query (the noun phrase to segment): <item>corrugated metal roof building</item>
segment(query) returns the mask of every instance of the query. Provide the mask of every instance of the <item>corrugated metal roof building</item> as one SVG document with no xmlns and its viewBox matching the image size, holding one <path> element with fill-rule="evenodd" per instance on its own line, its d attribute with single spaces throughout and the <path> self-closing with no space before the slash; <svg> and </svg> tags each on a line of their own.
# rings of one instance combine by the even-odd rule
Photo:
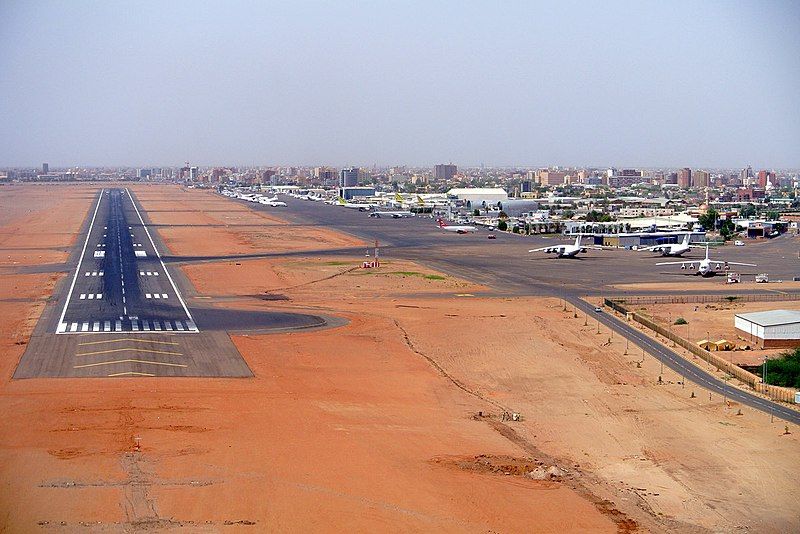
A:
<svg viewBox="0 0 800 534">
<path fill-rule="evenodd" d="M 800 346 L 800 311 L 792 310 L 770 310 L 770 311 L 746 313 L 735 315 L 734 322 L 739 337 L 761 348 L 792 347 Z"/>
</svg>

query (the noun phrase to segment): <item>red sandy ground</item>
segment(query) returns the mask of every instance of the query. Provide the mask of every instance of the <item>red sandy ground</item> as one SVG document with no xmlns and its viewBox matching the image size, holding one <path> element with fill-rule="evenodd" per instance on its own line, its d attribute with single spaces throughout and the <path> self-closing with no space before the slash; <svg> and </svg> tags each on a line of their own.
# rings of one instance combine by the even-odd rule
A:
<svg viewBox="0 0 800 534">
<path fill-rule="evenodd" d="M 125 531 L 168 528 L 186 532 L 289 530 L 318 531 L 366 530 L 395 531 L 611 531 L 636 528 L 634 523 L 569 481 L 536 480 L 527 475 L 549 460 L 514 438 L 513 429 L 494 418 L 473 419 L 476 412 L 497 409 L 457 387 L 410 348 L 391 318 L 346 313 L 351 322 L 343 328 L 293 334 L 237 336 L 233 338 L 257 377 L 253 379 L 45 379 L 10 381 L 11 376 L 44 300 L 52 291 L 55 276 L 24 275 L 6 266 L 0 287 L 0 378 L 0 401 L 6 418 L 0 433 L 0 530 L 12 532 L 56 528 L 63 530 Z M 66 237 L 57 245 L 72 246 L 92 199 L 89 186 L 47 186 L 10 187 L 0 193 L 3 245 L 16 266 L 43 263 L 45 258 L 24 255 L 20 248 L 43 246 L 37 236 L 57 224 Z M 206 229 L 194 230 L 194 237 L 167 229 L 163 233 L 174 253 L 196 253 L 200 244 L 211 255 L 256 248 L 273 239 L 268 232 L 234 232 L 216 248 Z M 334 246 L 357 241 L 317 229 L 286 245 L 300 248 Z M 164 187 L 165 210 L 205 196 Z M 137 187 L 146 209 L 156 202 L 157 189 Z M 242 294 L 251 289 L 230 278 L 228 294 Z M 206 214 L 194 219 L 179 211 L 182 223 L 207 220 Z M 423 291 L 429 280 L 411 276 Z M 16 301 L 21 292 L 39 301 Z M 45 261 L 64 261 L 63 254 Z"/>
</svg>

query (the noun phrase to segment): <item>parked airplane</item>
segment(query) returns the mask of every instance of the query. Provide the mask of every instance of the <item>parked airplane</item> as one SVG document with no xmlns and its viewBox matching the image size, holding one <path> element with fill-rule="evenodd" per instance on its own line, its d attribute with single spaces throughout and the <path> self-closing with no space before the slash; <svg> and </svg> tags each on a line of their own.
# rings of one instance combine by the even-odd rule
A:
<svg viewBox="0 0 800 534">
<path fill-rule="evenodd" d="M 286 207 L 287 205 L 286 203 L 278 200 L 277 197 L 273 198 L 264 198 L 262 197 L 259 201 L 259 203 L 273 207 Z"/>
<path fill-rule="evenodd" d="M 706 251 L 705 258 L 701 260 L 668 262 L 661 262 L 656 264 L 657 266 L 668 265 L 681 265 L 681 269 L 686 270 L 686 269 L 693 270 L 697 269 L 697 274 L 706 277 L 714 276 L 717 272 L 729 270 L 729 265 L 748 266 L 756 267 L 756 264 L 743 263 L 713 260 L 709 259 L 709 247 L 706 243 Z"/>
<path fill-rule="evenodd" d="M 446 224 L 442 218 L 437 219 L 438 226 L 442 229 L 446 231 L 454 232 L 460 234 L 472 233 L 477 231 L 477 228 L 473 226 L 459 225 L 450 225 Z"/>
<path fill-rule="evenodd" d="M 375 211 L 369 214 L 370 217 L 379 218 L 385 217 L 388 218 L 398 218 L 413 217 L 416 215 L 412 212 L 408 211 Z"/>
<path fill-rule="evenodd" d="M 339 196 L 338 201 L 338 205 L 347 208 L 353 209 L 357 209 L 360 211 L 368 211 L 374 206 L 370 204 L 354 203 L 348 202 Z"/>
<path fill-rule="evenodd" d="M 686 233 L 682 242 L 681 243 L 663 244 L 642 248 L 638 250 L 660 252 L 662 256 L 680 256 L 693 248 L 689 244 L 690 234 Z"/>
<path fill-rule="evenodd" d="M 527 251 L 530 252 L 536 252 L 555 253 L 557 258 L 568 257 L 574 257 L 581 253 L 585 253 L 588 247 L 584 245 L 581 245 L 582 235 L 578 235 L 574 244 L 563 244 L 538 248 Z M 593 246 L 590 248 L 602 248 Z"/>
</svg>

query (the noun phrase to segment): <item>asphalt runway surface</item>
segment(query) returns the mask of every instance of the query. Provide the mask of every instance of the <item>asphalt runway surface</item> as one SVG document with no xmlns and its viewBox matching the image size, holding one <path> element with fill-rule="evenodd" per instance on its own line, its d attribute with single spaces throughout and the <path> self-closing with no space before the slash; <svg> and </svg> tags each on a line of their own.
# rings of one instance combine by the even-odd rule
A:
<svg viewBox="0 0 800 534">
<path fill-rule="evenodd" d="M 47 272 L 68 270 L 69 276 L 57 286 L 36 327 L 14 375 L 14 379 L 42 377 L 175 376 L 250 377 L 252 373 L 230 339 L 230 332 L 264 333 L 323 327 L 336 320 L 317 315 L 228 309 L 204 306 L 188 307 L 185 294 L 194 295 L 194 289 L 179 269 L 167 267 L 160 254 L 165 248 L 155 229 L 151 229 L 145 212 L 127 189 L 106 189 L 98 193 L 67 266 L 43 266 Z"/>
<path fill-rule="evenodd" d="M 596 295 L 624 295 L 625 291 L 609 287 L 613 284 L 685 281 L 685 289 L 680 293 L 709 293 L 708 287 L 693 289 L 691 284 L 701 278 L 680 270 L 678 266 L 658 267 L 657 262 L 679 260 L 645 252 L 618 250 L 591 250 L 578 258 L 557 258 L 527 251 L 531 249 L 569 240 L 557 237 L 543 236 L 525 237 L 498 232 L 497 239 L 487 240 L 488 230 L 480 229 L 475 234 L 457 234 L 440 230 L 431 217 L 417 217 L 401 219 L 371 218 L 364 212 L 315 202 L 286 198 L 288 209 L 274 208 L 248 203 L 256 209 L 274 211 L 295 223 L 318 225 L 346 232 L 370 242 L 380 241 L 382 258 L 396 257 L 417 261 L 437 269 L 487 286 L 499 294 L 559 296 L 640 347 L 678 374 L 713 393 L 800 425 L 800 412 L 728 385 L 726 382 L 690 363 L 678 354 L 608 313 L 598 313 L 582 297 Z M 800 275 L 798 252 L 800 237 L 785 235 L 774 239 L 740 247 L 727 246 L 712 250 L 711 258 L 759 265 L 741 273 L 744 277 L 767 271 L 772 279 L 788 280 Z M 768 284 L 763 288 L 742 289 L 738 287 L 721 285 L 718 290 L 730 294 L 774 291 L 799 293 L 792 289 L 781 289 L 780 284 Z M 705 250 L 698 249 L 683 257 L 687 259 L 703 259 Z M 651 290 L 636 291 L 630 294 L 661 294 L 674 292 Z M 332 250 L 333 254 L 351 254 L 365 249 Z M 307 250 L 304 255 L 315 255 Z"/>
<path fill-rule="evenodd" d="M 377 239 L 385 258 L 398 257 L 407 258 L 488 286 L 501 293 L 524 295 L 562 295 L 571 293 L 581 295 L 622 294 L 626 291 L 609 288 L 614 284 L 658 282 L 686 282 L 686 291 L 693 291 L 692 284 L 703 279 L 675 266 L 655 266 L 659 262 L 681 260 L 647 252 L 617 249 L 591 250 L 574 258 L 560 258 L 542 253 L 528 253 L 530 249 L 575 241 L 561 236 L 521 236 L 499 232 L 494 240 L 487 239 L 489 231 L 479 227 L 475 234 L 457 234 L 440 230 L 430 215 L 402 219 L 370 218 L 366 212 L 315 202 L 283 198 L 289 208 L 274 208 L 241 201 L 259 210 L 271 211 L 296 223 L 325 226 L 362 238 L 370 244 Z M 771 280 L 789 280 L 800 275 L 800 237 L 785 235 L 778 238 L 738 247 L 730 246 L 711 248 L 711 259 L 757 264 L 757 267 L 736 267 L 746 281 L 763 272 L 769 273 Z M 698 261 L 704 257 L 705 249 L 696 249 L 682 258 Z M 782 290 L 778 284 L 769 284 L 758 290 Z M 721 285 L 720 291 L 742 291 L 732 288 Z M 352 250 L 364 254 L 365 248 Z M 697 291 L 709 292 L 707 286 Z"/>
</svg>

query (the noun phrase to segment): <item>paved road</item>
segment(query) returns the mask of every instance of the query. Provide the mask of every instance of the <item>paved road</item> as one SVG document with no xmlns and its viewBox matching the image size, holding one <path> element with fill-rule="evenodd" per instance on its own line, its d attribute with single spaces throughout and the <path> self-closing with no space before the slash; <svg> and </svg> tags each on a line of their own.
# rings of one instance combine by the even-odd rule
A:
<svg viewBox="0 0 800 534">
<path fill-rule="evenodd" d="M 662 259 L 648 254 L 621 250 L 591 251 L 581 259 L 561 259 L 531 254 L 526 250 L 561 240 L 549 237 L 528 238 L 500 233 L 496 240 L 487 240 L 485 229 L 475 234 L 459 235 L 440 231 L 431 218 L 375 219 L 355 210 L 288 198 L 289 209 L 280 213 L 299 224 L 315 224 L 342 230 L 371 242 L 377 238 L 383 244 L 385 257 L 400 257 L 422 262 L 443 271 L 483 284 L 502 294 L 555 296 L 565 298 L 586 313 L 597 315 L 602 323 L 641 347 L 672 369 L 703 388 L 800 425 L 800 412 L 730 386 L 723 381 L 688 362 L 681 356 L 607 313 L 594 314 L 594 307 L 581 300 L 581 296 L 626 292 L 610 288 L 611 284 L 657 282 L 674 277 L 687 283 L 684 293 L 693 292 L 691 284 L 699 278 L 672 271 L 663 271 L 654 265 Z M 730 261 L 760 264 L 756 272 L 769 272 L 773 278 L 789 279 L 800 274 L 797 258 L 798 237 L 784 236 L 773 240 L 743 247 L 726 247 L 714 253 Z M 779 284 L 771 284 L 763 289 L 749 289 L 761 292 L 777 289 L 786 293 Z M 745 292 L 739 286 L 735 289 L 721 285 L 718 289 L 735 294 Z M 256 205 L 256 209 L 276 209 Z M 696 292 L 708 293 L 705 288 Z M 699 256 L 698 251 L 688 257 Z"/>
<path fill-rule="evenodd" d="M 692 364 L 680 355 L 609 313 L 602 312 L 598 313 L 594 311 L 594 306 L 575 296 L 568 296 L 566 300 L 585 313 L 594 317 L 607 327 L 633 342 L 672 370 L 698 385 L 712 392 L 732 400 L 773 415 L 777 417 L 796 424 L 800 424 L 800 412 L 779 403 L 772 402 L 734 387 L 728 385 L 723 381 Z"/>
</svg>

